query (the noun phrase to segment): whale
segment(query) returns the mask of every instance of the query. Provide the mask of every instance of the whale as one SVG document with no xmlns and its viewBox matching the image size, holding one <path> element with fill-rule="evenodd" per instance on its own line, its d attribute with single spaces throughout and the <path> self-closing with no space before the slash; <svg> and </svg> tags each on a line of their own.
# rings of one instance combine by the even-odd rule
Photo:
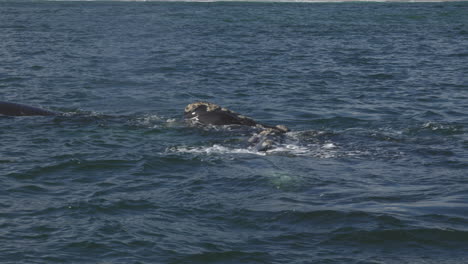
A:
<svg viewBox="0 0 468 264">
<path fill-rule="evenodd" d="M 254 149 L 261 151 L 265 151 L 270 149 L 277 143 L 282 141 L 285 133 L 290 130 L 284 125 L 279 125 L 273 126 L 257 122 L 253 119 L 215 104 L 207 102 L 195 102 L 186 106 L 184 110 L 184 117 L 190 124 L 206 126 L 211 125 L 215 126 L 236 125 L 250 127 L 254 128 L 257 132 L 252 135 L 248 140 Z M 60 113 L 22 104 L 0 101 L 0 115 L 7 116 L 57 116 L 62 114 Z"/>
<path fill-rule="evenodd" d="M 199 125 L 212 125 L 216 126 L 231 125 L 238 125 L 256 128 L 259 133 L 256 133 L 249 138 L 248 141 L 257 151 L 265 151 L 272 148 L 274 144 L 281 141 L 285 133 L 289 131 L 287 127 L 283 125 L 272 126 L 260 123 L 248 117 L 213 103 L 207 102 L 195 102 L 186 106 L 184 110 L 184 117 L 190 124 Z"/>
<path fill-rule="evenodd" d="M 0 115 L 9 116 L 52 116 L 59 115 L 59 113 L 39 108 L 26 105 L 22 104 L 6 102 L 0 101 Z"/>
</svg>

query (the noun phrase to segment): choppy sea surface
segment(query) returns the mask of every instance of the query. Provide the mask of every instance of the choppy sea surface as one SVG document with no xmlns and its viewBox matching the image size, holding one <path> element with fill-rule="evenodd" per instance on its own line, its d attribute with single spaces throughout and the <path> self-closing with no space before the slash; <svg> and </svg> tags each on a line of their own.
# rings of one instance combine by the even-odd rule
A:
<svg viewBox="0 0 468 264">
<path fill-rule="evenodd" d="M 257 3 L 79 2 L 1 1 L 0 6 L 0 101 L 22 103 L 66 113 L 55 117 L 0 117 L 0 263 L 468 263 L 468 3 Z M 246 143 L 251 131 L 229 127 L 191 127 L 181 119 L 185 105 L 198 100 L 216 103 L 268 124 L 284 124 L 292 130 L 268 152 L 257 152 Z"/>
</svg>

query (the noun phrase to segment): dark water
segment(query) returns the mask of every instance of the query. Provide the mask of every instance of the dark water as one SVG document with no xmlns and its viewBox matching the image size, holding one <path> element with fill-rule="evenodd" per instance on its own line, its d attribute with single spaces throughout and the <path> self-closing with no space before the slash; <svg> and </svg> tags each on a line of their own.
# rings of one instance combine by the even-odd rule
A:
<svg viewBox="0 0 468 264">
<path fill-rule="evenodd" d="M 8 2 L 0 2 L 0 101 L 24 103 L 66 113 L 58 117 L 0 117 L 0 263 L 464 263 L 468 262 L 468 3 L 340 3 L 336 4 L 260 3 L 61 2 Z M 198 100 L 214 102 L 266 123 L 288 125 L 291 129 L 282 143 L 266 153 L 255 152 L 245 142 L 250 132 L 229 128 L 193 128 L 181 121 L 184 106 Z"/>
</svg>

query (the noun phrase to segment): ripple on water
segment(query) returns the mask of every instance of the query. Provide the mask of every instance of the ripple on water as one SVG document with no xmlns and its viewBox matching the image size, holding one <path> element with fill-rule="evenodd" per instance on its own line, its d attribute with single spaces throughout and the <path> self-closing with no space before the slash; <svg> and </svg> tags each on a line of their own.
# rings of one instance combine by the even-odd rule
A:
<svg viewBox="0 0 468 264">
<path fill-rule="evenodd" d="M 409 263 L 467 263 L 467 207 L 466 76 L 466 3 L 349 3 L 329 4 L 213 3 L 206 5 L 186 3 L 81 2 L 67 1 L 2 1 L 0 12 L 0 100 L 33 105 L 66 113 L 55 117 L 0 117 L 0 263 Z M 292 129 L 267 152 L 259 152 L 249 147 L 248 138 L 255 132 L 248 129 L 187 127 L 182 118 L 185 105 L 198 100 L 208 100 L 228 107 L 269 124 L 285 124 Z"/>
</svg>

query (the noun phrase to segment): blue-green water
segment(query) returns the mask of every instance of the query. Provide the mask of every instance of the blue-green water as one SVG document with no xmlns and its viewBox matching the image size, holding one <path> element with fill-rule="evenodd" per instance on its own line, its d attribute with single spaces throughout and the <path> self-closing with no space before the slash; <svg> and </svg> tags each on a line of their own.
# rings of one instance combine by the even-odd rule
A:
<svg viewBox="0 0 468 264">
<path fill-rule="evenodd" d="M 57 117 L 0 117 L 0 263 L 464 263 L 468 262 L 468 3 L 339 3 L 333 4 L 265 3 L 65 2 L 0 2 L 0 101 L 23 103 L 67 113 Z M 187 126 L 182 119 L 183 107 L 197 100 L 211 101 L 268 124 L 285 124 L 291 129 L 281 144 L 264 154 L 248 148 L 249 131 L 226 128 L 198 128 Z"/>
</svg>

